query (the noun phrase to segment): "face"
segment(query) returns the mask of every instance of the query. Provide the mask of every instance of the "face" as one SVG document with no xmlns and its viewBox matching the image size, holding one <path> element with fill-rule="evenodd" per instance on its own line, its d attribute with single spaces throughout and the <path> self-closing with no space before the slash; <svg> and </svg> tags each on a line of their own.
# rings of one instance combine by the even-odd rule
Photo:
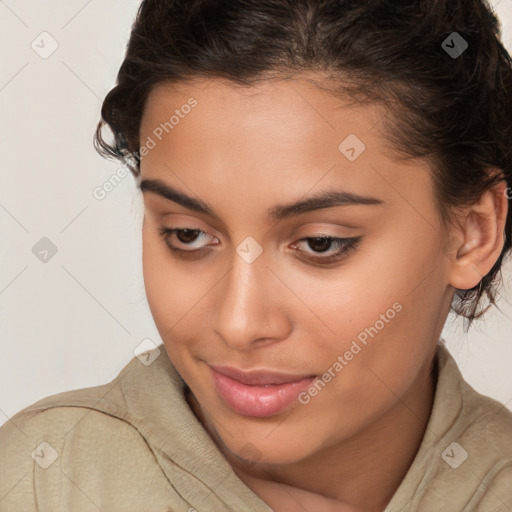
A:
<svg viewBox="0 0 512 512">
<path fill-rule="evenodd" d="M 393 159 L 383 133 L 381 119 L 387 113 L 380 107 L 344 102 L 301 77 L 291 81 L 274 81 L 243 89 L 223 81 L 203 79 L 154 89 L 147 101 L 141 125 L 141 176 L 144 183 L 143 270 L 148 303 L 169 357 L 190 388 L 215 439 L 231 452 L 273 464 L 293 463 L 334 447 L 362 431 L 390 411 L 418 379 L 439 337 L 451 300 L 443 257 L 446 241 L 435 205 L 431 175 L 426 162 L 401 163 Z M 318 199 L 329 190 L 331 201 Z"/>
</svg>

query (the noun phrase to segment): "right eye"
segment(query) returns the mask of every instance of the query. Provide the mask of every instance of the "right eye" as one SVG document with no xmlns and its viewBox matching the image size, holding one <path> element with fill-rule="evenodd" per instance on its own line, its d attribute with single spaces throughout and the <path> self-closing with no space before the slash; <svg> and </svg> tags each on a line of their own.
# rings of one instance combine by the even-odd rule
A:
<svg viewBox="0 0 512 512">
<path fill-rule="evenodd" d="M 183 258 L 199 257 L 210 252 L 212 250 L 207 246 L 192 246 L 193 243 L 196 242 L 199 236 L 203 235 L 207 237 L 212 236 L 199 229 L 179 228 L 173 228 L 161 227 L 158 232 L 170 250 L 177 256 Z M 173 237 L 177 239 L 180 244 L 184 247 L 192 247 L 192 249 L 184 249 L 177 246 L 172 242 Z"/>
</svg>

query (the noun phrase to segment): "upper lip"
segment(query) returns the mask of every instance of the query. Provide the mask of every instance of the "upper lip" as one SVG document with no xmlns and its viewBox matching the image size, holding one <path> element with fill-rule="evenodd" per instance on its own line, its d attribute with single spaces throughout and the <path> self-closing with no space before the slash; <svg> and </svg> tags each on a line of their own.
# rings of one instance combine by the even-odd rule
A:
<svg viewBox="0 0 512 512">
<path fill-rule="evenodd" d="M 233 367 L 223 366 L 219 366 L 209 365 L 213 370 L 228 377 L 247 385 L 274 385 L 299 381 L 309 378 L 315 377 L 315 375 L 309 374 L 288 374 L 272 371 L 262 370 L 244 371 Z"/>
</svg>

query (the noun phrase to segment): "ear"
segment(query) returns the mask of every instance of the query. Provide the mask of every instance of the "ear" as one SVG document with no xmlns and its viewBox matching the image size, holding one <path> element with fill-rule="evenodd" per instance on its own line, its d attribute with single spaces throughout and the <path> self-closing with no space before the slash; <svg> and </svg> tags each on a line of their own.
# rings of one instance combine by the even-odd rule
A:
<svg viewBox="0 0 512 512">
<path fill-rule="evenodd" d="M 454 288 L 463 290 L 472 288 L 478 285 L 482 279 L 492 268 L 501 254 L 505 240 L 505 229 L 508 210 L 508 191 L 506 182 L 502 181 L 492 189 L 485 192 L 477 202 L 465 208 L 456 228 L 451 231 L 451 240 L 449 246 L 448 282 Z"/>
</svg>

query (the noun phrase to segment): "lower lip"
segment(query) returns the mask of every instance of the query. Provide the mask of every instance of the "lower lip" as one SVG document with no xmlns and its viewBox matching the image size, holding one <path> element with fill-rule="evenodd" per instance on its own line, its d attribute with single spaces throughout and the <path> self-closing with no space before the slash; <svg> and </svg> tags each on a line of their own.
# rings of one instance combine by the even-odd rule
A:
<svg viewBox="0 0 512 512">
<path fill-rule="evenodd" d="M 265 387 L 259 386 L 246 385 L 236 380 L 226 376 L 212 369 L 216 390 L 228 406 L 233 410 L 241 415 L 255 417 L 266 417 L 275 415 L 282 411 L 295 401 L 300 393 L 308 388 L 315 379 L 315 377 L 308 378 L 298 381 Z"/>
</svg>

